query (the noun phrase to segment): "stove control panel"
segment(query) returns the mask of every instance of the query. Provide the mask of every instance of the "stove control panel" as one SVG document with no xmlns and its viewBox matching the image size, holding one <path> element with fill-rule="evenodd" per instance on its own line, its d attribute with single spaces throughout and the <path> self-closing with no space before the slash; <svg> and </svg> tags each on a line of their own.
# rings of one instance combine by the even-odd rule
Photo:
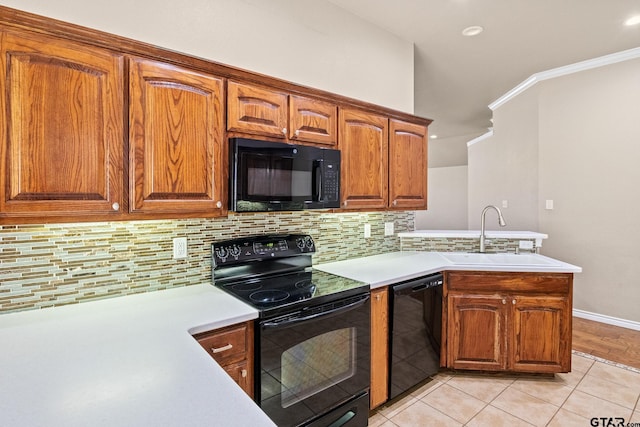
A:
<svg viewBox="0 0 640 427">
<path fill-rule="evenodd" d="M 275 258 L 280 258 L 301 255 L 310 255 L 315 252 L 315 244 L 311 235 L 295 235 L 263 235 L 217 242 L 212 244 L 212 257 L 214 267 L 224 265 L 230 265 Z"/>
<path fill-rule="evenodd" d="M 283 252 L 288 251 L 289 247 L 287 241 L 283 239 L 278 241 L 260 242 L 255 242 L 253 245 L 253 250 L 254 254 L 261 255 L 270 254 L 274 254 L 278 252 Z"/>
</svg>

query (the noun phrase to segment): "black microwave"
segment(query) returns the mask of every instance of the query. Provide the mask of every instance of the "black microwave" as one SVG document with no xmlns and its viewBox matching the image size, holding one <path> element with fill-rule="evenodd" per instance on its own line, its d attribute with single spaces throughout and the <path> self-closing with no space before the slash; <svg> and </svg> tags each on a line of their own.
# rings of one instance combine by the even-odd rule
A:
<svg viewBox="0 0 640 427">
<path fill-rule="evenodd" d="M 229 187 L 229 210 L 238 212 L 281 211 L 336 208 L 340 207 L 340 154 L 339 150 L 241 138 L 230 138 Z"/>
</svg>

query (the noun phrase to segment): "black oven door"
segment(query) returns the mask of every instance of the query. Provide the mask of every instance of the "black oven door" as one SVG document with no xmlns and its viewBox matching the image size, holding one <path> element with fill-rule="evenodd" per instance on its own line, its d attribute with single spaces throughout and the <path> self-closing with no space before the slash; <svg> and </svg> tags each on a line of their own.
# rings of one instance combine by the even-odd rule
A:
<svg viewBox="0 0 640 427">
<path fill-rule="evenodd" d="M 260 321 L 257 331 L 256 368 L 256 399 L 265 413 L 280 427 L 308 425 L 313 426 L 342 426 L 359 427 L 367 425 L 369 406 L 368 390 L 370 383 L 370 314 L 369 293 L 313 307 L 309 307 L 290 314 Z"/>
<path fill-rule="evenodd" d="M 230 210 L 238 211 L 298 210 L 320 208 L 339 207 L 339 179 L 340 157 L 339 151 L 314 147 L 238 138 L 231 138 L 231 155 Z"/>
</svg>

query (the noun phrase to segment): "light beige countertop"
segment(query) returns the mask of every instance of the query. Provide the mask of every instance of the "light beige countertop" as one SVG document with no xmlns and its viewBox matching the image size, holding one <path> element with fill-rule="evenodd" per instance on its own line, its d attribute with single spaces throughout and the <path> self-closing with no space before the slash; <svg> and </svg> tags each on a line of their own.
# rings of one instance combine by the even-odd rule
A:
<svg viewBox="0 0 640 427">
<path fill-rule="evenodd" d="M 171 426 L 275 426 L 271 421 L 192 337 L 192 333 L 201 332 L 257 318 L 257 311 L 209 284 L 204 284 L 53 308 L 0 315 L 0 425 L 4 427 L 53 426 L 67 427 L 108 426 L 112 427 Z"/>
<path fill-rule="evenodd" d="M 473 253 L 451 252 L 432 252 L 405 251 L 394 252 L 359 258 L 315 265 L 314 268 L 330 273 L 367 283 L 374 288 L 416 278 L 445 270 L 501 271 L 514 272 L 543 272 L 576 273 L 583 271 L 580 267 L 538 254 Z"/>
</svg>

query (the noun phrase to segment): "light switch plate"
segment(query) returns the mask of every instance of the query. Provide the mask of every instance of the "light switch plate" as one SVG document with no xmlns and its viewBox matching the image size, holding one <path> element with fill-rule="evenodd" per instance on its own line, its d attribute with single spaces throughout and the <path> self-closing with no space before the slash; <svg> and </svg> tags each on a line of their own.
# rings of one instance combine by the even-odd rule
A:
<svg viewBox="0 0 640 427">
<path fill-rule="evenodd" d="M 554 201 L 552 200 L 546 200 L 545 205 L 545 209 L 548 210 L 553 210 L 554 208 Z"/>
<path fill-rule="evenodd" d="M 367 223 L 367 224 L 364 225 L 364 237 L 366 238 L 370 238 L 371 236 L 371 225 Z"/>
<path fill-rule="evenodd" d="M 385 236 L 390 236 L 394 235 L 394 223 L 392 222 L 385 222 L 385 226 L 384 230 Z"/>
</svg>

